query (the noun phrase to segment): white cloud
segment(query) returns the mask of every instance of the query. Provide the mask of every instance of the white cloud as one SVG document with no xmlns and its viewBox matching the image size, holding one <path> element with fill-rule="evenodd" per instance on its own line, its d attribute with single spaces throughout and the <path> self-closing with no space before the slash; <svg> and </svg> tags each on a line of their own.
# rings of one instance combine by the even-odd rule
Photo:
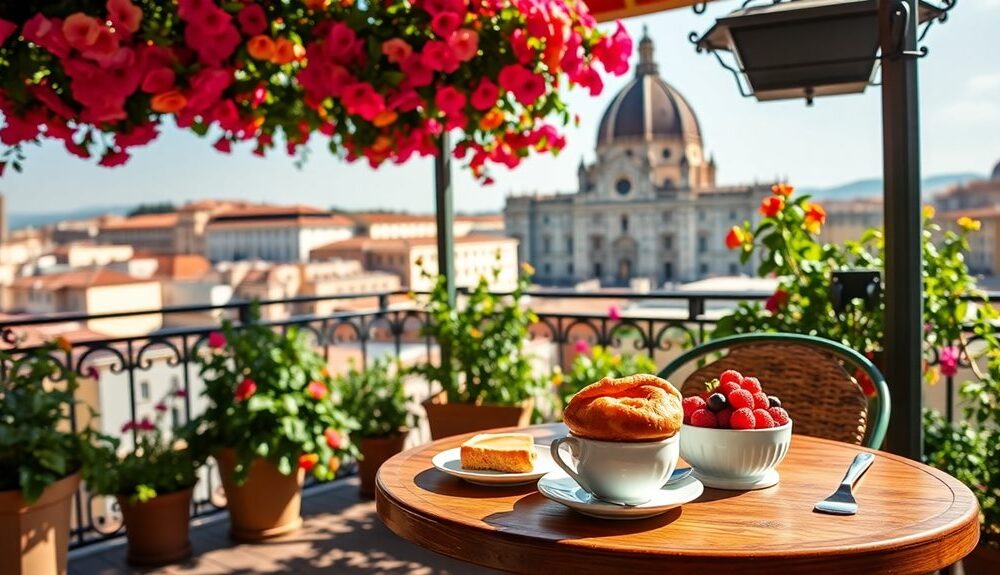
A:
<svg viewBox="0 0 1000 575">
<path fill-rule="evenodd" d="M 962 90 L 956 92 L 954 98 L 942 110 L 942 117 L 948 121 L 963 125 L 981 126 L 1000 122 L 1000 106 L 996 103 L 1000 93 L 1000 73 L 986 73 L 975 75 L 967 81 Z"/>
</svg>

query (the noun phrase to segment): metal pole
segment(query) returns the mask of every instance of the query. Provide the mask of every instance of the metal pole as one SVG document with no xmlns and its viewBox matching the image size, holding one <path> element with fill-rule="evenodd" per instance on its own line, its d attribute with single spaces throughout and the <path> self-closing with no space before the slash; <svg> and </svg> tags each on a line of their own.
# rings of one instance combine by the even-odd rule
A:
<svg viewBox="0 0 1000 575">
<path fill-rule="evenodd" d="M 882 94 L 885 250 L 885 367 L 892 403 L 892 411 L 886 444 L 889 451 L 918 460 L 922 451 L 922 426 L 921 419 L 922 397 L 922 264 L 920 167 L 917 64 L 916 51 L 917 2 L 913 0 L 879 0 L 879 30 L 882 59 Z"/>
<path fill-rule="evenodd" d="M 454 268 L 454 226 L 453 193 L 451 181 L 451 152 L 448 133 L 443 131 L 439 141 L 439 152 L 435 160 L 435 189 L 438 269 L 439 274 L 445 277 L 449 301 L 454 305 L 456 298 L 456 292 Z"/>
</svg>

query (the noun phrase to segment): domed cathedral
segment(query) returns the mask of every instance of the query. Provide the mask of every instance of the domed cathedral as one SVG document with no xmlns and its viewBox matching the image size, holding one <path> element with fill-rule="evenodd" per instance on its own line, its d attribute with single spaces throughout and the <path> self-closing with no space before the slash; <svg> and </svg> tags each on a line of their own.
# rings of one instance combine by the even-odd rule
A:
<svg viewBox="0 0 1000 575">
<path fill-rule="evenodd" d="M 770 184 L 717 187 L 715 161 L 705 154 L 698 118 L 685 98 L 660 76 L 654 53 L 654 44 L 644 29 L 635 75 L 611 101 L 599 122 L 595 163 L 578 167 L 578 189 L 572 193 L 508 196 L 505 212 L 506 232 L 520 240 L 519 257 L 535 266 L 539 283 L 565 285 L 596 278 L 604 285 L 627 285 L 632 279 L 645 278 L 658 285 L 668 282 L 689 281 L 706 277 L 752 273 L 752 266 L 739 263 L 739 254 L 725 249 L 724 238 L 729 228 L 746 220 L 756 222 L 759 202 L 770 193 Z"/>
</svg>

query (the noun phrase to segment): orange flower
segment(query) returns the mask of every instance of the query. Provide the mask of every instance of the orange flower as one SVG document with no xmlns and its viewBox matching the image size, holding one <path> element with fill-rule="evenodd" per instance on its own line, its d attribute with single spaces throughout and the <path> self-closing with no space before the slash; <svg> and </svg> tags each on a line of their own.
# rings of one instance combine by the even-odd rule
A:
<svg viewBox="0 0 1000 575">
<path fill-rule="evenodd" d="M 304 3 L 307 8 L 311 10 L 321 10 L 326 8 L 330 4 L 330 0 L 304 0 Z"/>
<path fill-rule="evenodd" d="M 818 234 L 821 230 L 821 226 L 825 223 L 826 215 L 824 208 L 818 204 L 808 202 L 803 205 L 805 211 L 804 224 L 807 231 L 814 234 Z"/>
<path fill-rule="evenodd" d="M 335 473 L 339 470 L 341 463 L 339 458 L 333 455 L 328 462 L 328 466 L 330 473 Z"/>
<path fill-rule="evenodd" d="M 759 210 L 761 214 L 767 217 L 773 218 L 784 208 L 785 200 L 783 196 L 779 196 L 771 196 L 764 198 L 760 206 Z"/>
<path fill-rule="evenodd" d="M 392 140 L 388 137 L 383 135 L 379 135 L 372 146 L 372 150 L 377 153 L 381 153 L 385 152 L 390 149 L 392 145 Z"/>
<path fill-rule="evenodd" d="M 750 241 L 753 237 L 744 228 L 737 226 L 732 226 L 725 238 L 725 243 L 728 249 L 735 249 L 739 248 Z"/>
<path fill-rule="evenodd" d="M 307 394 L 315 400 L 323 400 L 329 393 L 329 388 L 322 382 L 314 380 L 307 385 Z"/>
<path fill-rule="evenodd" d="M 377 114 L 373 120 L 373 124 L 377 127 L 381 128 L 392 124 L 398 118 L 398 114 L 391 110 L 384 110 Z"/>
<path fill-rule="evenodd" d="M 306 54 L 302 46 L 291 41 L 286 38 L 278 38 L 275 43 L 274 52 L 271 61 L 276 64 L 283 65 L 300 59 Z"/>
<path fill-rule="evenodd" d="M 779 196 L 790 196 L 794 191 L 794 186 L 784 183 L 779 183 L 772 186 L 772 193 Z"/>
<path fill-rule="evenodd" d="M 307 472 L 312 470 L 315 467 L 319 460 L 318 454 L 312 453 L 308 453 L 300 456 L 298 460 L 298 464 L 299 468 Z"/>
<path fill-rule="evenodd" d="M 492 108 L 481 117 L 479 124 L 480 129 L 487 131 L 493 130 L 502 124 L 504 120 L 504 113 L 500 110 L 496 108 Z"/>
<path fill-rule="evenodd" d="M 275 43 L 271 38 L 265 35 L 256 35 L 247 42 L 247 49 L 250 56 L 255 59 L 263 61 L 271 60 L 275 53 L 276 48 Z"/>
<path fill-rule="evenodd" d="M 55 342 L 56 346 L 61 350 L 67 353 L 72 352 L 72 344 L 67 338 L 63 336 L 59 336 Z"/>
<path fill-rule="evenodd" d="M 152 110 L 161 113 L 175 113 L 183 109 L 187 103 L 186 97 L 179 90 L 171 90 L 169 91 L 160 93 L 153 96 L 150 105 Z"/>
</svg>

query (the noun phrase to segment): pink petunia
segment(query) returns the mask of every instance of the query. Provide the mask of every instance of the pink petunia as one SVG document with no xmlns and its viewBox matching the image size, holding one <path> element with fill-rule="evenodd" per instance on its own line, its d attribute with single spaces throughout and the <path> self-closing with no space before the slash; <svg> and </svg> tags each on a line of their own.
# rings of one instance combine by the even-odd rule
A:
<svg viewBox="0 0 1000 575">
<path fill-rule="evenodd" d="M 586 340 L 582 339 L 576 339 L 574 346 L 575 351 L 579 354 L 589 354 L 591 350 L 591 346 Z"/>
<path fill-rule="evenodd" d="M 621 311 L 618 306 L 610 306 L 608 310 L 608 318 L 613 321 L 617 321 L 621 319 L 622 315 L 621 316 Z"/>
<path fill-rule="evenodd" d="M 237 15 L 237 19 L 239 23 L 240 29 L 245 36 L 255 36 L 264 33 L 268 26 L 268 22 L 263 8 L 259 4 L 251 3 L 244 6 Z"/>
<path fill-rule="evenodd" d="M 483 78 L 471 95 L 471 103 L 474 108 L 481 111 L 485 111 L 495 106 L 499 96 L 499 88 L 487 78 Z"/>
<path fill-rule="evenodd" d="M 227 340 L 225 336 L 222 332 L 218 331 L 212 331 L 208 336 L 207 343 L 210 348 L 215 349 L 221 349 L 227 345 Z"/>
<path fill-rule="evenodd" d="M 433 69 L 427 66 L 423 58 L 420 54 L 414 53 L 403 61 L 400 66 L 405 76 L 405 81 L 408 86 L 415 88 L 423 87 L 429 85 L 433 80 Z"/>
<path fill-rule="evenodd" d="M 479 37 L 477 32 L 473 30 L 464 28 L 456 31 L 448 37 L 448 44 L 456 58 L 462 62 L 466 62 L 475 57 L 478 51 L 479 43 Z"/>
<path fill-rule="evenodd" d="M 460 63 L 450 46 L 445 41 L 430 41 L 425 44 L 421 56 L 426 67 L 432 70 L 439 71 L 446 73 L 452 73 L 459 67 Z"/>
<path fill-rule="evenodd" d="M 229 139 L 225 137 L 220 137 L 213 145 L 214 148 L 219 151 L 227 154 L 231 152 L 231 143 Z"/>
<path fill-rule="evenodd" d="M 399 64 L 408 58 L 413 52 L 411 45 L 401 38 L 393 38 L 382 43 L 381 53 L 386 56 L 387 60 L 392 63 Z"/>
<path fill-rule="evenodd" d="M 344 88 L 341 98 L 348 113 L 358 115 L 367 120 L 371 121 L 381 112 L 385 109 L 385 104 L 383 96 L 376 91 L 371 85 L 363 82 L 359 82 L 351 85 Z"/>
<path fill-rule="evenodd" d="M 523 29 L 516 29 L 511 36 L 511 44 L 513 52 L 517 60 L 522 64 L 526 64 L 534 58 L 535 50 L 528 45 L 529 36 Z"/>
<path fill-rule="evenodd" d="M 108 14 L 108 19 L 117 29 L 126 31 L 130 33 L 138 32 L 143 15 L 142 9 L 134 5 L 131 0 L 107 0 L 106 7 Z"/>
<path fill-rule="evenodd" d="M 958 372 L 959 356 L 959 351 L 957 347 L 953 346 L 946 346 L 939 349 L 938 357 L 941 375 L 948 377 L 954 376 Z"/>
<path fill-rule="evenodd" d="M 544 79 L 521 65 L 511 64 L 502 68 L 498 77 L 499 86 L 512 93 L 517 101 L 523 105 L 530 105 L 536 102 L 546 91 Z"/>
<path fill-rule="evenodd" d="M 119 147 L 123 149 L 130 147 L 145 145 L 155 139 L 158 135 L 157 126 L 152 122 L 149 122 L 135 126 L 127 132 L 116 134 L 115 139 L 115 144 Z"/>
<path fill-rule="evenodd" d="M 604 66 L 607 71 L 616 75 L 621 75 L 627 72 L 629 68 L 628 60 L 632 51 L 632 40 L 623 24 L 619 21 L 615 32 L 611 35 L 604 38 L 595 46 L 593 51 L 594 55 Z"/>
<path fill-rule="evenodd" d="M 141 84 L 142 91 L 147 93 L 154 94 L 165 92 L 173 88 L 175 81 L 175 73 L 171 68 L 165 67 L 158 67 L 147 72 Z"/>
<path fill-rule="evenodd" d="M 130 156 L 128 153 L 122 150 L 110 150 L 104 154 L 98 163 L 104 167 L 116 167 L 126 164 Z"/>
<path fill-rule="evenodd" d="M 6 41 L 17 29 L 17 25 L 13 22 L 0 18 L 0 45 L 6 42 Z"/>
<path fill-rule="evenodd" d="M 433 17 L 431 23 L 431 29 L 439 38 L 446 38 L 458 29 L 462 22 L 462 18 L 457 12 L 440 12 Z"/>
<path fill-rule="evenodd" d="M 62 31 L 63 21 L 57 18 L 50 19 L 37 12 L 36 14 L 25 23 L 22 30 L 22 35 L 26 40 L 44 48 L 57 57 L 64 58 L 69 55 L 71 48 Z"/>
</svg>

